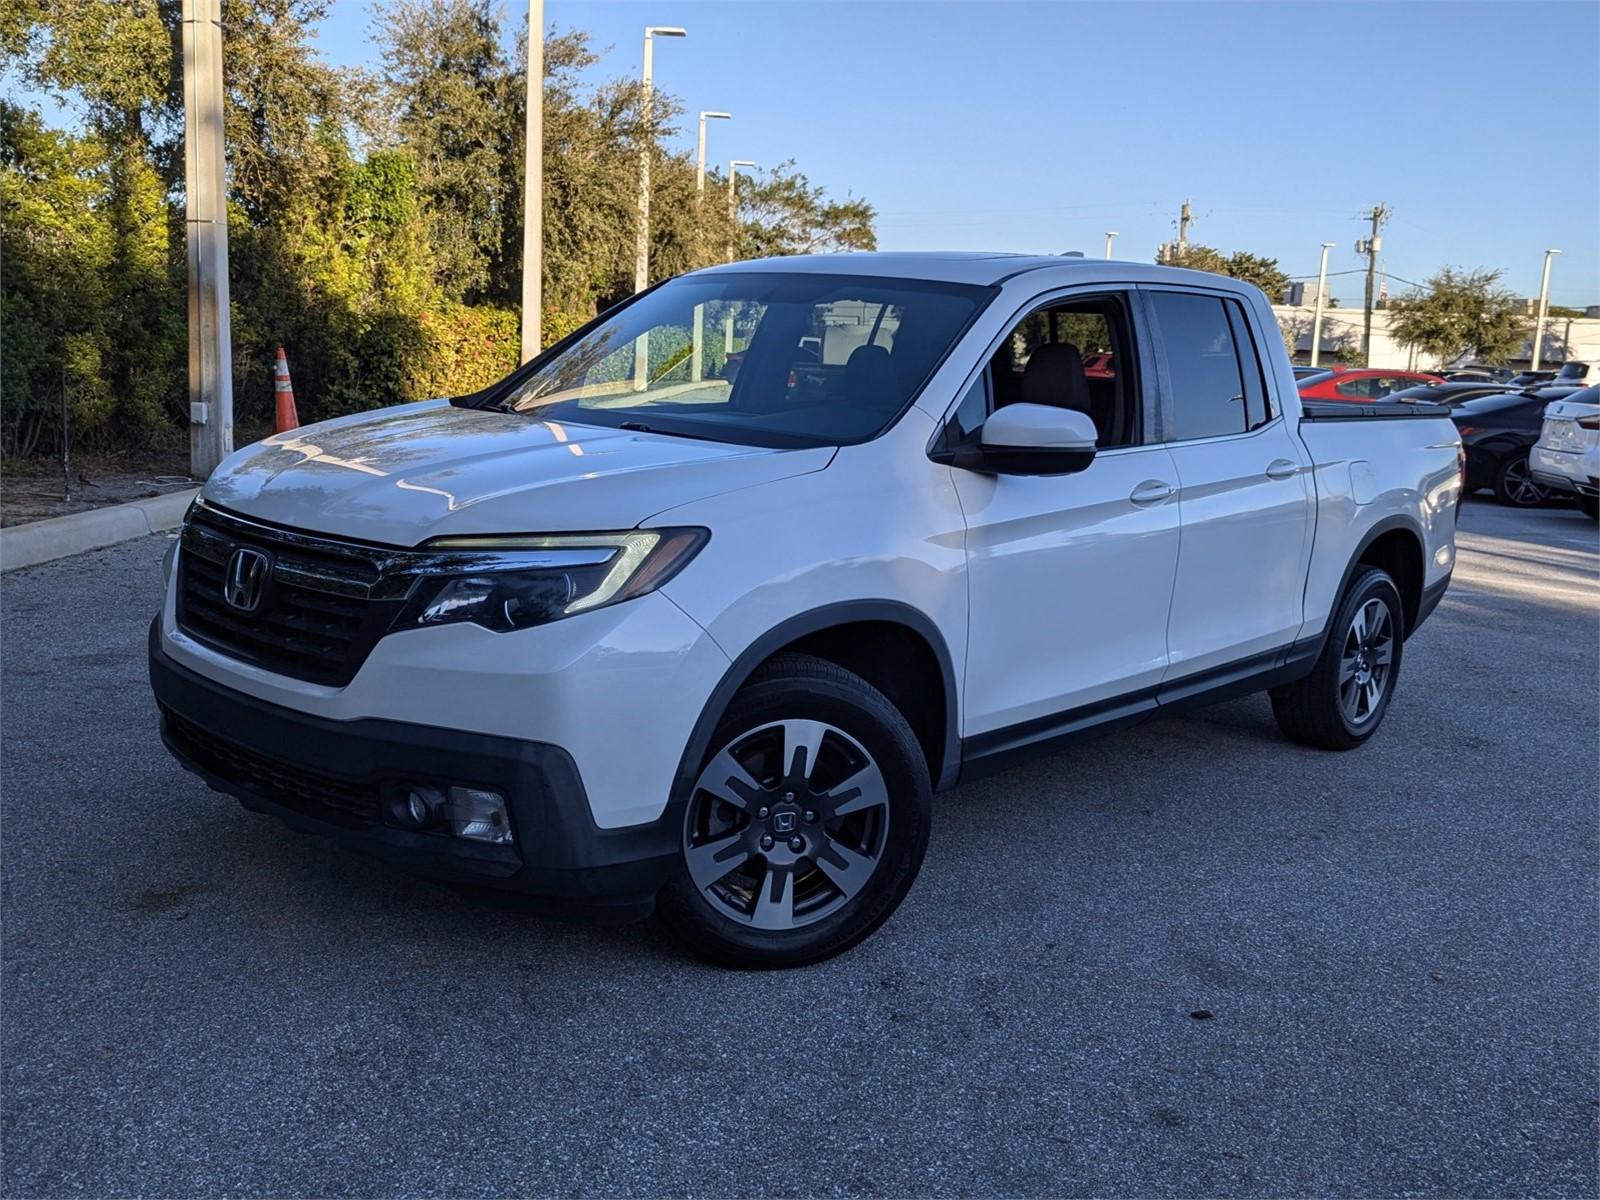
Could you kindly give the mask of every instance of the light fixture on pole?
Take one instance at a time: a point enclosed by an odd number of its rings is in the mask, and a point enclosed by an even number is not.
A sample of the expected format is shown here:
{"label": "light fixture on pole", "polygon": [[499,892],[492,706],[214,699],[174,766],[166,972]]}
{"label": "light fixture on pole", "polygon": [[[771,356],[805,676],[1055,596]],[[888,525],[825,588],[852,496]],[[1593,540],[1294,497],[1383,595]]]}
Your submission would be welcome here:
{"label": "light fixture on pole", "polygon": [[1321,329],[1325,302],[1325,293],[1328,257],[1329,251],[1336,243],[1324,242],[1321,246],[1321,253],[1319,269],[1318,286],[1315,303],[1310,352],[1310,365],[1314,367],[1318,365],[1320,354]]}
{"label": "light fixture on pole", "polygon": [[[635,293],[642,292],[649,286],[649,264],[650,171],[654,137],[652,122],[653,60],[653,42],[655,37],[687,37],[687,31],[680,27],[650,26],[644,29],[640,108],[641,139],[639,189],[635,255]],[[644,390],[648,380],[648,336],[642,334],[636,342],[634,378],[634,390]]]}
{"label": "light fixture on pole", "polygon": [[1119,234],[1119,231],[1106,231],[1105,251],[1104,254],[1105,259],[1110,260],[1113,255],[1113,247],[1114,241]]}
{"label": "light fixture on pole", "polygon": [[1540,365],[1542,336],[1547,315],[1548,299],[1548,286],[1551,268],[1552,258],[1562,252],[1558,249],[1547,249],[1544,253],[1543,265],[1536,320],[1533,333],[1530,371],[1537,371]]}
{"label": "light fixture on pole", "polygon": [[543,0],[529,0],[529,15],[526,71],[523,269],[520,361],[526,363],[538,353],[541,344],[542,286],[543,74]]}

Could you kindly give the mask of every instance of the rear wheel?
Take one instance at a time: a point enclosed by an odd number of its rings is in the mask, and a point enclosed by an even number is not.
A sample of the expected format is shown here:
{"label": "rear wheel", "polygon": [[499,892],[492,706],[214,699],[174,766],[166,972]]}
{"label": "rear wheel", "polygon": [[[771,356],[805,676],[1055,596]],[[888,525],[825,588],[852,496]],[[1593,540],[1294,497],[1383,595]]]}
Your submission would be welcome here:
{"label": "rear wheel", "polygon": [[1527,454],[1506,460],[1497,473],[1495,487],[1496,497],[1501,503],[1516,507],[1533,507],[1542,504],[1548,499],[1549,490],[1534,480],[1531,474]]}
{"label": "rear wheel", "polygon": [[851,672],[812,656],[785,654],[765,666],[736,695],[718,729],[684,811],[679,869],[659,908],[673,932],[703,958],[736,967],[785,967],[809,964],[842,952],[869,935],[895,910],[915,879],[928,843],[931,789],[923,753],[903,715],[880,693]]}
{"label": "rear wheel", "polygon": [[1404,616],[1398,590],[1387,572],[1368,566],[1357,572],[1330,624],[1330,633],[1314,670],[1305,678],[1269,691],[1274,713],[1282,731],[1296,742],[1325,749],[1344,750],[1359,746],[1377,731],[1392,696],[1400,668]]}

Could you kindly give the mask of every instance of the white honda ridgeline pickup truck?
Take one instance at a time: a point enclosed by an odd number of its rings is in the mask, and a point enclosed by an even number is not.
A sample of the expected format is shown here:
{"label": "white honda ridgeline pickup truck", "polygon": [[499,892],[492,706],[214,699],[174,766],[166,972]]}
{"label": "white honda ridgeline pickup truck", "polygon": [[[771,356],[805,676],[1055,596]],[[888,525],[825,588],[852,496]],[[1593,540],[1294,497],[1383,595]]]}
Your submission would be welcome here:
{"label": "white honda ridgeline pickup truck", "polygon": [[1356,748],[1375,732],[1394,696],[1405,642],[1441,599],[1452,572],[1461,451],[1446,410],[1425,404],[1301,402],[1272,312],[1260,291],[1219,276],[1131,263],[999,255],[850,254],[739,263],[678,277],[613,309],[485,391],[326,421],[241,449],[208,480],[169,559],[164,607],[150,634],[150,671],[166,744],[184,765],[246,806],[438,879],[519,891],[561,909],[661,915],[701,955],[746,967],[805,964],[848,949],[883,922],[911,889],[928,843],[932,792],[1073,738],[1191,705],[1265,689],[1287,737],[1323,749]]}

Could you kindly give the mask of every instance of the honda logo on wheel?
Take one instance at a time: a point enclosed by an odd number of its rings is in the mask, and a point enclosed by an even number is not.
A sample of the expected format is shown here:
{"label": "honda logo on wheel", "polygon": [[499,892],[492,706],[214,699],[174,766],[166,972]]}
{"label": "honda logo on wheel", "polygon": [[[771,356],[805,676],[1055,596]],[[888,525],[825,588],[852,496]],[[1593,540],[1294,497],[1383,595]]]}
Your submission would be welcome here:
{"label": "honda logo on wheel", "polygon": [[262,551],[247,547],[240,547],[234,550],[227,563],[222,586],[223,599],[230,607],[243,612],[255,612],[264,598],[272,564],[271,556]]}

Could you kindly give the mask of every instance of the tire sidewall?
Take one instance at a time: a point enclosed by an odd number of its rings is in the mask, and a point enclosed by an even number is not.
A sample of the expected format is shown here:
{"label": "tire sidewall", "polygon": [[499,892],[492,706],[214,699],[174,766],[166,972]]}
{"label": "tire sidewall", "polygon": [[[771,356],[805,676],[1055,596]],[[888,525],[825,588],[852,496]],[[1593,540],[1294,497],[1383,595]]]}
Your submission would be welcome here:
{"label": "tire sidewall", "polygon": [[1544,503],[1548,497],[1548,492],[1531,502],[1519,501],[1512,496],[1507,478],[1511,469],[1520,462],[1526,471],[1530,470],[1528,454],[1510,457],[1501,465],[1496,474],[1496,484],[1495,488],[1497,499],[1509,506],[1524,509],[1538,507]]}
{"label": "tire sidewall", "polygon": [[[1334,639],[1329,648],[1334,708],[1349,738],[1363,742],[1372,736],[1382,724],[1398,684],[1403,656],[1405,622],[1403,606],[1397,586],[1386,572],[1374,568],[1358,578],[1341,606]],[[1393,631],[1393,651],[1388,678],[1376,713],[1358,725],[1349,719],[1340,700],[1338,669],[1354,616],[1359,609],[1374,598],[1380,599],[1388,609]]]}
{"label": "tire sidewall", "polygon": [[[775,677],[748,684],[736,695],[713,734],[702,767],[723,748],[755,729],[784,719],[809,719],[830,723],[856,740],[873,758],[882,774],[890,800],[889,828],[877,871],[863,889],[838,911],[813,923],[785,932],[758,931],[718,911],[690,877],[681,849],[661,901],[669,917],[700,951],[720,961],[754,967],[783,967],[814,961],[841,952],[870,934],[896,909],[916,878],[927,848],[931,815],[931,791],[926,764],[907,724],[887,700],[864,686],[861,692],[830,680]],[[675,807],[674,830],[681,845],[693,798],[691,789]]]}

